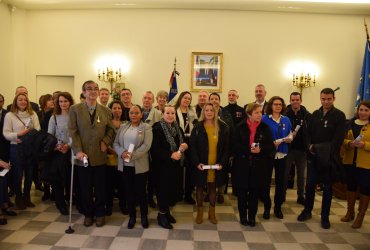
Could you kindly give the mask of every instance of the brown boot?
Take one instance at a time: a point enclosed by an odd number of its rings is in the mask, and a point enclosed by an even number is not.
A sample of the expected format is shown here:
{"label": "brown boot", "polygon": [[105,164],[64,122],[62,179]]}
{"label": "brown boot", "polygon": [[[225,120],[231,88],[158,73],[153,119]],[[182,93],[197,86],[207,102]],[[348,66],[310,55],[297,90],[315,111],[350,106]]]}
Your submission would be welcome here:
{"label": "brown boot", "polygon": [[22,210],[26,209],[26,204],[25,206],[24,200],[22,196],[16,196],[15,200],[16,206],[18,210]]}
{"label": "brown boot", "polygon": [[341,218],[341,221],[344,222],[348,222],[353,220],[355,216],[354,208],[355,206],[357,196],[357,192],[353,192],[347,191],[346,195],[347,197],[347,211],[345,216]]}
{"label": "brown boot", "polygon": [[25,195],[24,198],[24,203],[27,207],[31,207],[32,208],[36,206],[31,202],[31,199],[29,193],[28,195]]}
{"label": "brown boot", "polygon": [[356,229],[361,227],[362,225],[365,214],[368,208],[369,203],[370,199],[370,196],[362,195],[360,195],[359,211],[357,216],[355,220],[352,225],[352,228]]}
{"label": "brown boot", "polygon": [[203,206],[198,206],[197,209],[196,223],[198,224],[202,224],[203,222]]}
{"label": "brown boot", "polygon": [[211,206],[210,204],[209,208],[209,212],[208,217],[209,221],[213,224],[217,224],[218,222],[215,215],[215,206]]}

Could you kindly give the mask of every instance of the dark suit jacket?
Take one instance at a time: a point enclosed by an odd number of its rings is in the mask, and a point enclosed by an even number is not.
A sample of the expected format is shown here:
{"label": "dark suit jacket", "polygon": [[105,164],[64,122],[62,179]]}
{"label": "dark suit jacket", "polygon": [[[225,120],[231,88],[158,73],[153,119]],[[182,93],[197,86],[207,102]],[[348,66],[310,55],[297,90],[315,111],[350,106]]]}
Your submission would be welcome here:
{"label": "dark suit jacket", "polygon": [[9,161],[9,153],[10,141],[6,140],[3,135],[3,131],[4,119],[7,112],[7,110],[3,109],[2,110],[2,111],[0,123],[0,132],[1,130],[0,137],[0,159],[7,162]]}

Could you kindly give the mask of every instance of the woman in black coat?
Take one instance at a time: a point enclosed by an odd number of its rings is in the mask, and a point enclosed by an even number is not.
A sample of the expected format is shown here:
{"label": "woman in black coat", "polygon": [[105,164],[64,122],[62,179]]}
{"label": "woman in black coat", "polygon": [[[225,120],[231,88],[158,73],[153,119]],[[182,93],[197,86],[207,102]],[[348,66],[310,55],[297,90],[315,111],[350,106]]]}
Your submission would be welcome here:
{"label": "woman in black coat", "polygon": [[[212,224],[217,224],[217,220],[215,216],[216,186],[219,187],[226,184],[226,166],[228,162],[229,154],[228,150],[229,146],[229,130],[226,124],[218,118],[217,112],[213,104],[207,102],[202,110],[200,119],[198,124],[196,124],[191,133],[190,142],[191,158],[194,171],[194,183],[196,187],[197,212],[196,223],[201,224],[203,221],[203,187],[207,186],[209,198],[209,219]],[[208,169],[209,166],[215,169]]]}
{"label": "woman in black coat", "polygon": [[165,106],[163,113],[163,118],[158,122],[153,125],[153,139],[151,149],[151,153],[153,164],[153,171],[157,194],[157,199],[159,210],[157,218],[159,225],[167,229],[171,229],[174,227],[169,223],[176,223],[176,221],[170,213],[169,207],[175,205],[176,202],[182,200],[181,194],[182,186],[182,176],[184,155],[184,151],[187,150],[188,146],[184,141],[184,136],[182,131],[176,121],[175,108],[172,106]]}
{"label": "woman in black coat", "polygon": [[275,148],[269,126],[261,121],[262,115],[261,108],[259,104],[252,103],[247,106],[246,112],[248,116],[247,121],[240,122],[235,131],[234,146],[233,144],[234,154],[234,162],[232,175],[232,179],[237,190],[238,202],[238,207],[240,218],[240,223],[243,225],[255,226],[255,217],[257,212],[258,202],[258,194],[261,188],[269,182],[268,167],[275,152]]}

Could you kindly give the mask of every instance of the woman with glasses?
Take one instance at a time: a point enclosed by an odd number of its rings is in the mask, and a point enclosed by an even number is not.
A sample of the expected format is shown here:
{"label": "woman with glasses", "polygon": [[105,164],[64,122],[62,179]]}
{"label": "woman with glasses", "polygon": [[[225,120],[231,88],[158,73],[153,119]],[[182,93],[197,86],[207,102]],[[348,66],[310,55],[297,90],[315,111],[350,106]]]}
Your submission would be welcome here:
{"label": "woman with glasses", "polygon": [[271,200],[270,195],[270,186],[272,175],[272,170],[275,169],[275,180],[274,213],[277,218],[283,219],[283,214],[281,208],[282,205],[285,200],[284,179],[285,173],[285,163],[288,150],[288,144],[294,139],[291,131],[292,127],[290,120],[287,116],[284,116],[286,109],[284,99],[278,96],[273,96],[268,102],[265,111],[265,115],[262,116],[262,121],[268,125],[272,134],[276,151],[272,161],[270,163],[268,177],[269,175],[268,183],[266,183],[262,196],[262,200],[264,201],[264,208],[263,219],[270,219]]}
{"label": "woman with glasses", "polygon": [[175,108],[172,106],[165,106],[162,119],[153,125],[153,141],[151,149],[151,154],[153,161],[153,167],[154,177],[157,194],[157,199],[159,210],[157,218],[158,224],[162,227],[168,229],[172,229],[173,227],[171,223],[176,223],[175,219],[170,212],[170,206],[174,206],[178,201],[182,200],[182,175],[184,156],[184,152],[187,150],[188,146],[185,142],[183,133],[176,121],[176,117]]}
{"label": "woman with glasses", "polygon": [[140,204],[141,222],[143,228],[148,228],[149,224],[147,214],[148,216],[148,206],[146,194],[146,186],[149,168],[149,152],[152,142],[153,136],[151,126],[143,122],[142,119],[143,113],[139,105],[133,105],[129,111],[129,115],[130,121],[121,126],[118,132],[113,145],[115,151],[119,157],[118,170],[123,172],[123,182],[125,186],[129,216],[128,229],[134,228],[136,221],[136,200]]}
{"label": "woman with glasses", "polygon": [[216,186],[219,187],[225,185],[226,179],[226,168],[223,167],[228,163],[229,153],[229,129],[227,125],[218,118],[218,114],[213,104],[207,102],[202,110],[199,122],[195,125],[190,138],[190,145],[192,165],[194,166],[194,180],[196,188],[196,194],[197,210],[196,223],[200,225],[203,221],[203,187],[207,187],[209,202],[209,209],[208,218],[212,224],[217,224],[218,222],[215,215],[216,193]]}

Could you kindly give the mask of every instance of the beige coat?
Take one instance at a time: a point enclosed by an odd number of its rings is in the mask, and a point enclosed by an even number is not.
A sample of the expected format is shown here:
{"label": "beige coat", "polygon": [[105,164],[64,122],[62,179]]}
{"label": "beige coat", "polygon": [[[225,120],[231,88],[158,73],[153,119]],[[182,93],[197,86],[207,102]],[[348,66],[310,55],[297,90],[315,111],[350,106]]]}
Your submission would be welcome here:
{"label": "beige coat", "polygon": [[[134,150],[132,154],[131,159],[134,163],[135,169],[136,174],[144,173],[149,171],[149,151],[151,147],[153,136],[152,131],[152,127],[148,124],[141,122],[138,128],[137,140],[135,144]],[[118,132],[114,142],[114,149],[118,156],[118,170],[123,171],[123,160],[121,156],[123,152],[128,151],[124,147],[124,134],[132,124],[129,122],[121,126]]]}
{"label": "beige coat", "polygon": [[[89,111],[87,105],[82,103],[71,106],[69,113],[70,117],[68,126],[72,141],[72,149],[74,154],[82,152],[88,155],[89,166],[98,166],[106,164],[107,156],[106,152],[101,152],[100,143],[102,140],[107,146],[112,145],[115,137],[115,129],[111,122],[112,116],[111,111],[107,108],[97,103],[95,118],[92,125]],[[84,164],[80,161],[76,159],[76,164],[81,166]]]}

